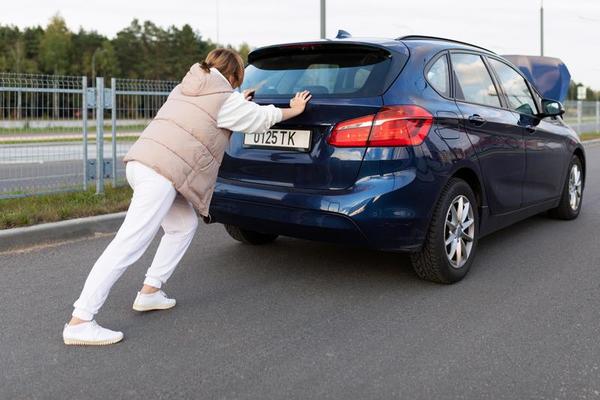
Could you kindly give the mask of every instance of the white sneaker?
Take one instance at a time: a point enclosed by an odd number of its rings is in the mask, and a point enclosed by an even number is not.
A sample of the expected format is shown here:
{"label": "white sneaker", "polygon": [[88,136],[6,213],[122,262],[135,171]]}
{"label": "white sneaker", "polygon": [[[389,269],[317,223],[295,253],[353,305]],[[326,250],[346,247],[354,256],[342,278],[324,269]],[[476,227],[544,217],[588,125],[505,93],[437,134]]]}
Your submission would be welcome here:
{"label": "white sneaker", "polygon": [[124,336],[122,332],[114,331],[102,327],[93,320],[92,321],[73,325],[66,324],[63,331],[63,340],[66,345],[87,345],[96,346],[113,344],[122,340]]}
{"label": "white sneaker", "polygon": [[145,311],[170,309],[176,305],[176,300],[168,298],[166,294],[161,290],[150,294],[138,293],[133,305],[133,309],[141,312]]}

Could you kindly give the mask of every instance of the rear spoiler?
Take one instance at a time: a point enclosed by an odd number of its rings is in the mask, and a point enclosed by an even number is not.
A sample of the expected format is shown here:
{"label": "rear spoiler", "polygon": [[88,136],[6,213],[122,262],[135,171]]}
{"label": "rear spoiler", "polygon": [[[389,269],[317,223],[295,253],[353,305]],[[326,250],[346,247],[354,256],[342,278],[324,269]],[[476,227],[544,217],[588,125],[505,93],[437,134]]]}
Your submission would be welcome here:
{"label": "rear spoiler", "polygon": [[520,69],[520,70],[533,85],[543,98],[564,102],[567,97],[571,76],[565,64],[558,58],[539,56],[511,55],[503,55],[503,57]]}

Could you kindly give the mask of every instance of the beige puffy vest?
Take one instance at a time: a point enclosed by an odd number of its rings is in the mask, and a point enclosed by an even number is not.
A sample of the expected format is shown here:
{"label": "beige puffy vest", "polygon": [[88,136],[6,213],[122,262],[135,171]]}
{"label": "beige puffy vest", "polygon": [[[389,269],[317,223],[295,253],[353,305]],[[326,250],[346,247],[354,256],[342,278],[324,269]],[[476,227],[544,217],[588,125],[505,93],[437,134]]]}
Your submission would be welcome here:
{"label": "beige puffy vest", "polygon": [[181,84],[175,87],[157,114],[125,156],[124,161],[138,161],[151,168],[172,182],[176,190],[194,205],[203,216],[207,216],[219,168],[231,134],[229,130],[217,128],[217,116],[220,109],[233,90],[228,81],[216,72],[206,73],[198,64],[194,64],[183,80]]}

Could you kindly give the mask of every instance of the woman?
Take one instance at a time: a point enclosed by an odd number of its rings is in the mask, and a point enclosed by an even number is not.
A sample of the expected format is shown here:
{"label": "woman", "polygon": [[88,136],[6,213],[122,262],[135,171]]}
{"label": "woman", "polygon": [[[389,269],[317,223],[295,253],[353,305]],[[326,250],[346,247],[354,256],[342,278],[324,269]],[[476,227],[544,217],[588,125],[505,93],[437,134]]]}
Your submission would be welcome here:
{"label": "woman", "polygon": [[242,84],[244,73],[243,61],[236,52],[226,49],[217,49],[210,52],[204,62],[193,65],[180,84],[173,90],[164,104],[125,157],[127,179],[134,192],[125,220],[114,238],[92,268],[79,298],[75,303],[72,318],[63,331],[63,342],[68,345],[106,345],[122,341],[123,333],[103,328],[94,321],[94,317],[105,301],[112,286],[129,266],[141,257],[162,225],[164,233],[153,261],[147,272],[142,289],[138,293],[133,305],[133,310],[144,311],[168,309],[176,305],[175,299],[168,298],[161,288],[171,275],[190,244],[197,227],[198,220],[194,207],[206,218],[220,165],[232,131],[252,133],[264,132],[274,124],[301,114],[311,97],[307,90],[298,94],[290,100],[290,108],[277,108],[272,105],[260,106],[250,101],[251,92],[238,93],[233,90]]}

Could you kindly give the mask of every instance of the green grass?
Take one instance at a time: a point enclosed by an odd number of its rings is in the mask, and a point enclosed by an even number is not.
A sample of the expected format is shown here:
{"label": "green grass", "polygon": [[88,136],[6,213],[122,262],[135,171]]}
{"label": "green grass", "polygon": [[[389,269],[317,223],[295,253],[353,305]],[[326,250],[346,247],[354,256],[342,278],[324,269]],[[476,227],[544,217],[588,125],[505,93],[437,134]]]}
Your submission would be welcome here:
{"label": "green grass", "polygon": [[585,132],[580,135],[580,139],[583,141],[596,139],[600,139],[600,132]]}
{"label": "green grass", "polygon": [[6,229],[32,225],[41,223],[52,222],[82,217],[112,213],[127,210],[132,194],[130,187],[123,187],[113,188],[106,185],[106,193],[102,195],[95,195],[95,188],[85,191],[42,195],[20,198],[0,200],[0,229]]}

